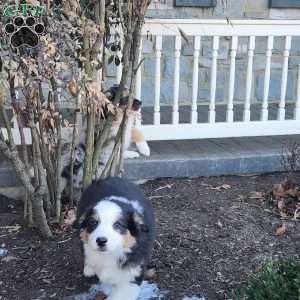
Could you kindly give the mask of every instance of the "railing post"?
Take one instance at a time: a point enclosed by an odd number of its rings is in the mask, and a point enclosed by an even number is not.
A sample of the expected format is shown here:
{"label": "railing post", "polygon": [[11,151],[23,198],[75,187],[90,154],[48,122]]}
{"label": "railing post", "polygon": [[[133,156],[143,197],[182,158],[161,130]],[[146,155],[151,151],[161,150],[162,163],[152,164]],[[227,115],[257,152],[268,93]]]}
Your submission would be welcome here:
{"label": "railing post", "polygon": [[268,119],[268,105],[269,91],[270,81],[271,63],[272,51],[274,43],[274,37],[272,36],[268,36],[267,48],[266,55],[266,65],[265,69],[264,86],[264,90],[262,108],[261,117],[261,121],[267,121]]}
{"label": "railing post", "polygon": [[286,36],[285,41],[285,49],[283,53],[283,67],[282,72],[281,89],[281,93],[279,106],[278,113],[278,120],[282,121],[285,120],[285,108],[286,94],[287,88],[288,70],[288,66],[289,56],[291,45],[291,36]]}
{"label": "railing post", "polygon": [[249,37],[248,56],[247,77],[246,82],[246,93],[244,111],[244,115],[243,119],[246,123],[250,121],[251,111],[250,112],[251,104],[251,94],[252,88],[253,68],[253,61],[255,45],[255,36],[251,36]]}
{"label": "railing post", "polygon": [[172,123],[174,124],[178,124],[179,122],[179,95],[180,65],[180,60],[181,40],[181,36],[177,35],[175,39],[175,51],[174,55],[175,59],[174,76],[174,80],[173,97],[174,95],[173,104]]}
{"label": "railing post", "polygon": [[209,123],[214,123],[216,114],[215,111],[216,89],[217,71],[217,61],[218,57],[219,41],[219,36],[213,36],[213,45],[212,58],[211,77],[211,84],[210,89],[211,87],[210,96],[209,116]]}
{"label": "railing post", "polygon": [[156,36],[155,51],[156,64],[155,65],[155,94],[154,113],[154,125],[159,125],[160,123],[160,91],[161,71],[161,60],[162,40],[162,36],[157,35],[159,36]]}
{"label": "railing post", "polygon": [[198,62],[199,64],[199,55],[200,49],[201,37],[199,36],[195,36],[194,39],[194,52],[193,71],[193,87],[192,102],[191,121],[192,124],[197,124],[198,120],[197,106],[198,90],[198,83],[199,67]]}
{"label": "railing post", "polygon": [[235,63],[237,51],[238,43],[238,37],[236,36],[232,36],[231,51],[230,73],[229,84],[228,99],[227,112],[227,116],[226,118],[227,122],[233,122],[234,118],[233,103],[234,94],[235,82]]}
{"label": "railing post", "polygon": [[300,120],[300,65],[299,63],[298,70],[298,75],[297,92],[297,98],[295,107],[295,111],[294,115],[295,120]]}
{"label": "railing post", "polygon": [[[141,70],[142,66],[140,64],[139,67],[137,70],[136,77],[135,93],[135,97],[140,100],[141,100]],[[142,54],[142,43],[143,39],[141,39],[139,49],[139,57],[138,59],[139,63],[140,63]]]}
{"label": "railing post", "polygon": [[[139,68],[137,70],[136,79],[135,94],[135,98],[139,100],[143,100],[141,98],[141,71],[142,65],[140,63]],[[139,63],[141,62],[142,56],[142,47],[143,47],[142,43],[143,39],[141,38],[139,49],[139,57],[138,59]],[[141,118],[137,118],[135,125],[136,127],[140,127],[141,125]],[[141,111],[141,108],[138,110]]]}
{"label": "railing post", "polygon": [[[120,60],[120,63],[122,60],[122,50],[124,43],[123,38],[123,34],[122,27],[120,24],[118,31],[118,32],[120,36],[121,50],[119,50],[118,49],[117,54]],[[117,66],[116,83],[118,84],[120,83],[122,75],[122,71],[123,67],[122,63],[121,63]]]}

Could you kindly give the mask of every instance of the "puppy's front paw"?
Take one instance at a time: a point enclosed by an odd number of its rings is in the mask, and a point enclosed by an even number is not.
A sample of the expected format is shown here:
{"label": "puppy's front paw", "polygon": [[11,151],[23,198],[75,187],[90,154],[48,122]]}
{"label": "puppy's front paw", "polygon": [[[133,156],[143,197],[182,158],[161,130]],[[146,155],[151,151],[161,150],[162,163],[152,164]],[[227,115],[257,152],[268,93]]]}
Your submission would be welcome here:
{"label": "puppy's front paw", "polygon": [[139,157],[139,153],[135,151],[125,151],[124,156],[125,159],[130,159],[137,158]]}
{"label": "puppy's front paw", "polygon": [[93,268],[88,265],[85,265],[84,268],[83,273],[85,277],[91,277],[97,274],[95,272],[93,269]]}

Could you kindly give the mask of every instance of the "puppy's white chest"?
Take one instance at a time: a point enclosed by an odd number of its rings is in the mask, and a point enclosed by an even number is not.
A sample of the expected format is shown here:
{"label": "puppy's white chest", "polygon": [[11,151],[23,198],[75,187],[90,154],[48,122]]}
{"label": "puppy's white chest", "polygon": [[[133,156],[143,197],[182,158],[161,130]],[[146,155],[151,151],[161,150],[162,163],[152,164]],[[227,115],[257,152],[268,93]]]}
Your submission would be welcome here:
{"label": "puppy's white chest", "polygon": [[111,284],[117,284],[121,281],[123,281],[124,273],[117,265],[116,262],[111,259],[109,259],[102,257],[100,262],[95,265],[95,272],[101,282]]}
{"label": "puppy's white chest", "polygon": [[140,276],[140,267],[125,269],[121,269],[115,257],[108,255],[103,254],[99,252],[92,250],[87,246],[85,249],[85,261],[88,266],[93,269],[94,272],[102,283],[114,285],[124,282],[129,282],[134,281],[135,277]]}

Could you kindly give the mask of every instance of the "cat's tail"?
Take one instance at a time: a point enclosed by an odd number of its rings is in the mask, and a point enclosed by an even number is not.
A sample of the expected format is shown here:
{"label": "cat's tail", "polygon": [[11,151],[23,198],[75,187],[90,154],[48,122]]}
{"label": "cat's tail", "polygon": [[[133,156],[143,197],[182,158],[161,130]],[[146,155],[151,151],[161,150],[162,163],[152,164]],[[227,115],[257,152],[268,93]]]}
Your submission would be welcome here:
{"label": "cat's tail", "polygon": [[143,134],[140,129],[135,127],[136,128],[132,128],[132,133],[131,137],[132,141],[136,146],[139,152],[140,153],[145,156],[150,156],[150,149],[148,144]]}

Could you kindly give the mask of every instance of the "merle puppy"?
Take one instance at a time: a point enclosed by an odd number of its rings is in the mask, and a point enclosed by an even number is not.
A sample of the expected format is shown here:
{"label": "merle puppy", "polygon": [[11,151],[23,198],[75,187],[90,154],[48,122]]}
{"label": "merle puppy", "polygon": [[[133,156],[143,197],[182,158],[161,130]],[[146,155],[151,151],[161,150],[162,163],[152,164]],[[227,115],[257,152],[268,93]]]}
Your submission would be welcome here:
{"label": "merle puppy", "polygon": [[140,286],[146,266],[149,262],[154,242],[154,215],[151,203],[144,197],[143,193],[138,186],[124,179],[118,178],[108,178],[108,179],[97,181],[93,183],[84,191],[77,210],[77,218],[74,225],[80,230],[80,237],[83,243],[84,253],[84,275],[88,277],[96,275],[102,283],[112,285],[112,291],[106,300],[136,300],[139,294]]}

